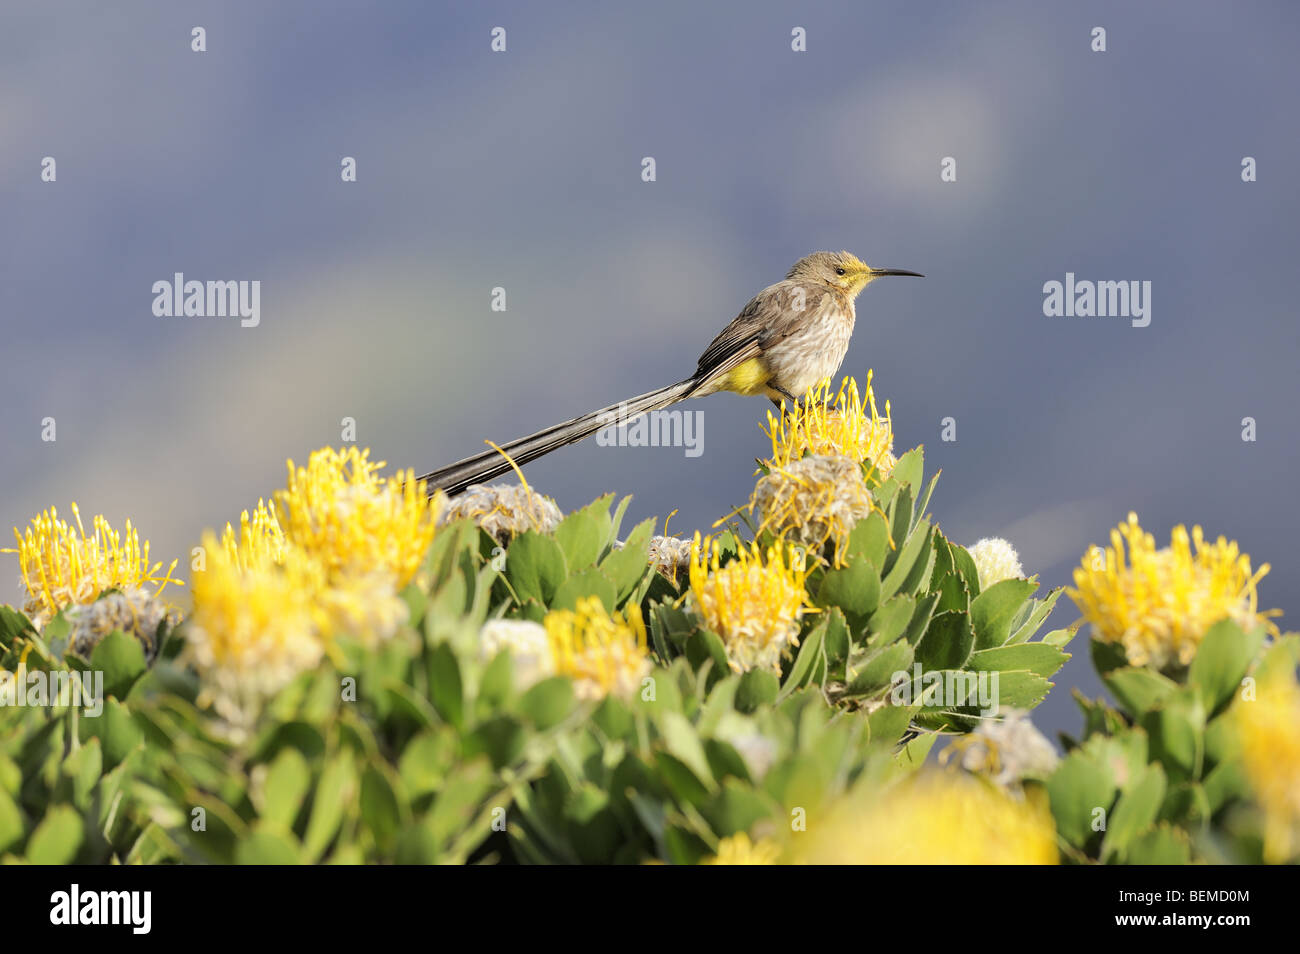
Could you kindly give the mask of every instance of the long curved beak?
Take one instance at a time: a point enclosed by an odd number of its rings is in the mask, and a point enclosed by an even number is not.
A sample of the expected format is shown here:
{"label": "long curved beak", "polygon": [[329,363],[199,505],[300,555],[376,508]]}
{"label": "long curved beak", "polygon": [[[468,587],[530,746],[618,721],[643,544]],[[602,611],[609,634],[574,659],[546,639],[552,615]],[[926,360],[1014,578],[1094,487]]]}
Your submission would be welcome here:
{"label": "long curved beak", "polygon": [[884,276],[898,276],[925,277],[923,274],[908,270],[887,268],[872,268],[870,273],[873,278]]}

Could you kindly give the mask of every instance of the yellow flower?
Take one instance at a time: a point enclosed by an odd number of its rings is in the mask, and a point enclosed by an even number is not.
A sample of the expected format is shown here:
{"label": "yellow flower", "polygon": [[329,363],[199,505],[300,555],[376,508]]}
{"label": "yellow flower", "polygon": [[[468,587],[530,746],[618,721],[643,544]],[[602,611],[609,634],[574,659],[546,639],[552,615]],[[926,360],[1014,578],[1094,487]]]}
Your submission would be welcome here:
{"label": "yellow flower", "polygon": [[141,542],[137,531],[128,519],[123,533],[114,530],[102,515],[94,517],[92,537],[85,534],[77,505],[72,503],[75,527],[58,517],[56,508],[52,507],[33,519],[23,536],[14,528],[18,548],[1,551],[19,554],[21,580],[28,595],[24,610],[39,631],[63,607],[91,602],[104,591],[110,589],[135,589],[146,583],[156,584],[153,596],[160,596],[168,583],[184,584],[170,575],[178,563],[174,560],[163,574],[161,563],[149,564],[149,541]]}
{"label": "yellow flower", "polygon": [[396,591],[392,574],[382,569],[368,574],[354,573],[335,576],[317,595],[318,604],[326,619],[323,632],[327,648],[337,634],[355,636],[364,646],[371,647],[392,637],[409,618],[409,607]]}
{"label": "yellow flower", "polygon": [[273,509],[269,508],[264,500],[259,499],[257,507],[251,516],[248,511],[242,511],[239,533],[228,523],[223,534],[221,545],[226,557],[238,568],[245,571],[259,570],[279,565],[285,546],[285,538]]}
{"label": "yellow flower", "polygon": [[317,595],[325,588],[321,565],[294,548],[285,548],[280,565],[245,569],[208,532],[202,541],[209,555],[206,568],[196,574],[193,583],[194,609],[186,624],[186,659],[198,670],[203,685],[199,704],[210,705],[233,726],[248,726],[255,718],[262,700],[276,692],[300,673],[318,667],[326,650],[320,632],[323,617],[317,606]]}
{"label": "yellow flower", "polygon": [[855,524],[871,512],[873,503],[858,462],[844,456],[811,455],[774,468],[757,482],[750,500],[750,510],[760,517],[759,531],[769,531],[778,536],[789,536],[804,546],[819,552],[828,541],[834,541],[834,563],[841,566],[844,547]]}
{"label": "yellow flower", "polygon": [[327,448],[313,452],[305,468],[297,468],[289,461],[288,489],[276,493],[278,521],[287,540],[321,562],[329,577],[363,575],[379,570],[390,572],[398,591],[407,584],[417,571],[434,536],[441,498],[427,499],[424,485],[416,481],[411,470],[390,478],[380,478],[376,472],[386,464],[369,461],[369,451],[349,447],[345,452]]}
{"label": "yellow flower", "polygon": [[740,549],[735,558],[722,566],[717,541],[713,541],[710,556],[696,534],[689,572],[690,585],[689,603],[706,627],[722,638],[731,668],[738,673],[761,667],[779,672],[782,660],[798,642],[800,619],[807,606],[804,582],[808,573],[799,554],[792,554],[788,564],[782,547],[770,547],[764,559],[756,543]]}
{"label": "yellow flower", "polygon": [[1143,531],[1134,512],[1129,514],[1127,521],[1111,532],[1111,548],[1091,547],[1074,574],[1075,589],[1068,591],[1099,640],[1122,645],[1130,664],[1164,670],[1186,666],[1193,660],[1206,629],[1226,617],[1248,630],[1262,623],[1277,612],[1258,613],[1256,584],[1270,569],[1267,563],[1252,573],[1249,557],[1222,536],[1213,544],[1206,543],[1201,527],[1195,526],[1190,537],[1182,524],[1172,530],[1170,547],[1157,550],[1153,536]]}
{"label": "yellow flower", "polygon": [[753,843],[745,832],[741,832],[720,840],[716,855],[705,863],[711,865],[776,865],[780,856],[780,847],[771,839],[760,839]]}
{"label": "yellow flower", "polygon": [[575,693],[581,699],[600,699],[611,694],[624,699],[629,699],[652,668],[647,646],[646,633],[639,606],[632,605],[625,614],[607,612],[597,596],[578,599],[576,610],[552,610],[543,619],[556,673],[570,677],[574,682]]}
{"label": "yellow flower", "polygon": [[503,546],[507,546],[514,536],[529,530],[545,533],[555,529],[563,515],[553,500],[534,491],[525,483],[514,485],[473,486],[453,500],[441,516],[438,524],[443,525],[459,519],[470,519]]}
{"label": "yellow flower", "polygon": [[872,465],[874,473],[882,479],[889,476],[897,462],[892,452],[893,440],[889,401],[885,407],[885,416],[881,417],[877,410],[872,383],[873,372],[868,371],[865,399],[860,397],[856,380],[846,376],[832,399],[829,379],[812,389],[806,399],[792,409],[782,408],[779,418],[768,411],[768,426],[765,431],[772,443],[771,466],[783,466],[810,453],[816,455],[842,455],[858,462],[865,461]]}
{"label": "yellow flower", "polygon": [[1240,700],[1232,707],[1242,751],[1242,763],[1264,814],[1265,861],[1282,864],[1300,854],[1300,689],[1292,673],[1286,672],[1262,680],[1256,700]]}
{"label": "yellow flower", "polygon": [[788,846],[789,861],[803,864],[907,864],[911,865],[1016,864],[1055,864],[1059,861],[1053,820],[1047,806],[1040,801],[1020,799],[974,776],[947,772],[927,772],[911,776],[881,792],[851,795],[830,809],[823,820],[810,811],[805,832],[794,833]]}

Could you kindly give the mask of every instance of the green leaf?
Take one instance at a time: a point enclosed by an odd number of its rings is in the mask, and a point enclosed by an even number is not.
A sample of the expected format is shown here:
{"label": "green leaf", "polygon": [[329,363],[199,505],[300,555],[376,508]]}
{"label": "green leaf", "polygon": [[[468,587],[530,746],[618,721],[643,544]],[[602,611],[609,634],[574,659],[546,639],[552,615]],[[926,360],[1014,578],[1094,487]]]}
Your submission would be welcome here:
{"label": "green leaf", "polygon": [[683,715],[673,712],[664,712],[658,723],[668,753],[690,769],[699,781],[710,791],[716,788],[716,783],[713,778],[704,749],[695,730],[690,723]]}
{"label": "green leaf", "polygon": [[1191,845],[1189,836],[1182,830],[1163,823],[1137,836],[1131,841],[1126,854],[1126,862],[1131,865],[1188,865],[1191,861]]}
{"label": "green leaf", "polygon": [[126,698],[134,684],[145,672],[147,668],[143,650],[139,642],[119,630],[115,630],[97,644],[92,652],[90,661],[92,670],[103,671],[104,692],[121,700]]}
{"label": "green leaf", "polygon": [[432,704],[440,716],[453,726],[463,729],[464,721],[464,705],[462,681],[457,657],[448,643],[439,643],[430,650],[428,662],[429,687]]}
{"label": "green leaf", "polygon": [[617,607],[617,591],[613,581],[602,569],[591,567],[572,574],[559,586],[552,602],[552,608],[576,610],[578,600],[587,597],[598,597],[607,612],[613,612]]}
{"label": "green leaf", "polygon": [[503,649],[495,655],[485,668],[480,678],[478,689],[475,699],[475,711],[480,718],[503,710],[513,692],[514,682],[514,669],[511,653],[508,649]]}
{"label": "green leaf", "polygon": [[457,753],[458,739],[457,733],[445,726],[420,732],[408,742],[398,761],[398,773],[413,799],[437,791],[454,762]]}
{"label": "green leaf", "polygon": [[1205,726],[1205,709],[1200,697],[1194,690],[1182,690],[1165,698],[1161,705],[1145,713],[1140,722],[1148,734],[1151,757],[1162,764],[1170,781],[1175,782],[1199,778],[1203,759],[1202,739]]}
{"label": "green leaf", "polygon": [[776,675],[768,670],[755,669],[747,672],[740,678],[735,699],[735,708],[742,713],[750,713],[775,702],[779,689],[779,681]]}
{"label": "green leaf", "polygon": [[396,835],[403,823],[401,803],[397,791],[386,773],[375,765],[370,765],[362,773],[360,793],[361,818],[374,837],[382,852],[391,851]]}
{"label": "green leaf", "polygon": [[1150,764],[1143,773],[1130,784],[1120,797],[1110,817],[1108,827],[1102,843],[1101,856],[1103,861],[1110,861],[1122,856],[1129,843],[1135,836],[1149,828],[1155,823],[1166,792],[1166,781],[1164,772],[1158,764]]}
{"label": "green leaf", "polygon": [[866,694],[889,684],[894,673],[908,670],[913,662],[914,649],[911,644],[902,639],[887,644],[868,659],[865,665],[859,666],[856,674],[850,673],[850,680],[845,694],[850,696]]}
{"label": "green leaf", "polygon": [[892,471],[891,476],[900,483],[910,485],[914,495],[919,492],[924,470],[923,448],[918,446],[900,456]]}
{"label": "green leaf", "polygon": [[285,829],[292,828],[312,781],[312,774],[305,758],[297,749],[285,748],[277,756],[268,769],[262,792],[261,816]]}
{"label": "green leaf", "polygon": [[568,570],[562,549],[555,539],[533,530],[528,530],[512,539],[506,554],[505,576],[520,600],[533,599],[546,606],[550,605],[557,590],[567,576]]}
{"label": "green leaf", "polygon": [[1025,621],[1015,630],[1006,642],[1012,644],[1018,644],[1029,640],[1051,613],[1056,603],[1064,592],[1064,588],[1057,587],[1041,600],[1033,600],[1030,612]]}
{"label": "green leaf", "polygon": [[[593,566],[599,557],[607,541],[609,519],[606,512],[603,524],[589,509],[573,511],[563,519],[554,531],[555,539],[562,549],[568,568],[577,569]],[[604,498],[606,511],[610,497]]]}
{"label": "green leaf", "polygon": [[749,830],[755,823],[772,815],[772,806],[769,800],[749,786],[741,784],[734,779],[726,779],[720,790],[699,810],[715,832],[724,837]]}
{"label": "green leaf", "polygon": [[872,648],[893,642],[903,635],[916,610],[916,601],[912,596],[898,595],[880,605],[867,621],[866,630],[868,634],[867,645]]}
{"label": "green leaf", "polygon": [[0,790],[0,854],[4,853],[20,843],[23,837],[24,831],[22,814],[14,800],[8,792]]}
{"label": "green leaf", "polygon": [[1062,667],[1071,657],[1054,646],[1038,643],[1026,643],[1015,645],[1006,645],[977,651],[972,654],[969,666],[975,670],[1028,670],[1049,678]]}
{"label": "green leaf", "polygon": [[557,724],[566,717],[573,707],[574,693],[571,681],[567,677],[557,676],[542,681],[533,686],[520,698],[519,709],[538,729],[545,730]]}
{"label": "green leaf", "polygon": [[301,864],[300,854],[291,834],[276,827],[259,825],[245,838],[239,841],[235,849],[235,863],[239,865],[259,865],[280,866]]}
{"label": "green leaf", "polygon": [[824,619],[804,636],[793,664],[785,677],[779,698],[784,698],[805,684],[812,676],[818,663],[822,657],[823,639],[828,624]]}
{"label": "green leaf", "polygon": [[31,835],[27,848],[26,857],[30,863],[40,865],[66,865],[73,862],[85,838],[84,824],[80,814],[69,805],[59,805],[50,809]]}
{"label": "green leaf", "polygon": [[1059,834],[1074,846],[1081,848],[1087,844],[1114,800],[1117,790],[1111,769],[1105,764],[1096,760],[1081,750],[1075,750],[1063,759],[1048,781],[1047,786],[1052,811]]}
{"label": "green leaf", "polygon": [[1132,715],[1138,716],[1153,708],[1179,688],[1177,683],[1155,671],[1142,667],[1127,667],[1112,670],[1103,675],[1103,681],[1126,711]]}
{"label": "green leaf", "polygon": [[1011,622],[1027,598],[1038,587],[1036,582],[1018,579],[1007,579],[994,584],[979,594],[971,603],[970,614],[976,637],[976,649],[986,649],[1003,645],[1009,639]]}
{"label": "green leaf", "polygon": [[[918,563],[923,567],[929,562],[931,535],[928,519],[921,519],[900,549],[896,558],[882,581],[880,590],[882,599],[887,599],[898,593],[909,580]],[[905,489],[900,495],[907,494]],[[913,588],[906,592],[914,592]]]}
{"label": "green leaf", "polygon": [[865,518],[858,521],[849,535],[846,553],[859,555],[876,567],[883,566],[886,555],[889,551],[889,528],[885,519],[878,511],[874,511]]}
{"label": "green leaf", "polygon": [[72,800],[75,806],[83,812],[88,810],[92,791],[101,778],[103,763],[101,746],[97,739],[91,739],[89,743],[83,745],[66,759],[62,767],[64,774],[72,782]]}
{"label": "green leaf", "polygon": [[1215,714],[1227,705],[1263,644],[1265,632],[1262,626],[1247,633],[1230,620],[1226,619],[1211,626],[1206,632],[1188,671],[1188,684],[1198,689],[1209,714]]}
{"label": "green leaf", "polygon": [[616,598],[620,604],[633,592],[647,573],[653,572],[648,564],[648,547],[654,528],[654,518],[649,518],[636,526],[629,535],[621,549],[610,551],[600,563],[600,567],[614,583],[616,590]]}
{"label": "green leaf", "polygon": [[999,673],[999,682],[997,696],[997,703],[1000,708],[1010,708],[1031,709],[1037,706],[1046,696],[1052,684],[1048,679],[1034,672],[1018,670]]}
{"label": "green leaf", "polygon": [[351,804],[357,793],[357,781],[350,751],[344,750],[332,758],[326,765],[313,795],[312,810],[303,839],[303,855],[310,864],[318,861],[333,840],[342,823],[345,807]]}
{"label": "green leaf", "polygon": [[980,589],[977,568],[968,550],[960,545],[953,543],[951,547],[956,568],[969,592],[972,600],[980,594]]}
{"label": "green leaf", "polygon": [[961,669],[970,657],[975,635],[971,628],[971,620],[965,613],[947,612],[935,616],[916,648],[916,661],[926,670]]}
{"label": "green leaf", "polygon": [[879,603],[881,587],[878,571],[863,558],[854,558],[845,568],[828,570],[823,576],[816,597],[816,604],[823,607],[837,606],[842,610],[853,634],[861,633],[869,616],[876,610]]}

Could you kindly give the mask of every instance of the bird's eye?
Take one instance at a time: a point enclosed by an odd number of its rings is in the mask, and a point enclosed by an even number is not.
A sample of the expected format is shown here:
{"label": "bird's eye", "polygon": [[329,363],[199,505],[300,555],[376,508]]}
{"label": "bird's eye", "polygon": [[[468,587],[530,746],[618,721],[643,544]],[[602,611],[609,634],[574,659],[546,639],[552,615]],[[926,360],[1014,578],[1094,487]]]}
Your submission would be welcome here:
{"label": "bird's eye", "polygon": [[846,273],[844,267],[836,267],[836,275],[842,276]]}

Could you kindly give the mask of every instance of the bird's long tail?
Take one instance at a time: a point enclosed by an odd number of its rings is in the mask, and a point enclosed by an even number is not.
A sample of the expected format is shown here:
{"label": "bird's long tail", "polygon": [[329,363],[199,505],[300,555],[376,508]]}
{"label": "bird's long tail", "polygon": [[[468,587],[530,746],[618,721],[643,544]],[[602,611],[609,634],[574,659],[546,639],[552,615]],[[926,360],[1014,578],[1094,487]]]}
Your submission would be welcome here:
{"label": "bird's long tail", "polygon": [[431,494],[439,488],[449,495],[456,495],[471,485],[488,481],[511,469],[511,461],[521,466],[559,448],[578,441],[611,424],[622,424],[640,415],[662,409],[686,398],[697,388],[699,382],[692,378],[670,386],[646,393],[550,427],[501,446],[500,450],[486,451],[421,476]]}

